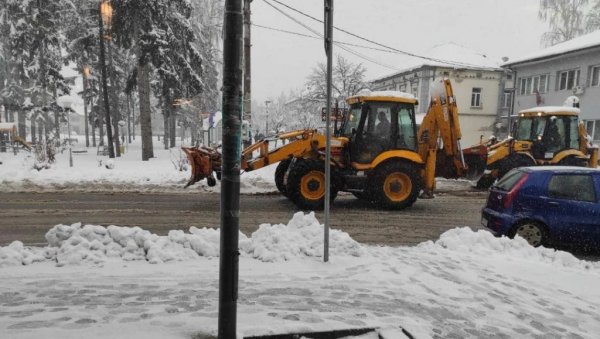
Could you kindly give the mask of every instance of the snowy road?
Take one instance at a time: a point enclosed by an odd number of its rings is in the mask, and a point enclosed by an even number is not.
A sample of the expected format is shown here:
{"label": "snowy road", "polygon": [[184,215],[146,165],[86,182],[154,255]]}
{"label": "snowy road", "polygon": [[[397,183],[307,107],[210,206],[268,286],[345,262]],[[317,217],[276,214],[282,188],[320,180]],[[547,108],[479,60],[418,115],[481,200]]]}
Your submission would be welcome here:
{"label": "snowy road", "polygon": [[[190,226],[203,227],[219,227],[219,195],[209,193],[197,194],[113,193],[0,193],[0,246],[18,240],[28,243],[45,243],[44,235],[48,229],[57,224],[78,222],[103,225],[140,226],[158,234],[164,234],[173,229],[187,230]],[[414,245],[424,241],[438,239],[440,234],[451,228],[466,226],[479,229],[480,210],[485,201],[485,192],[449,192],[438,196],[432,200],[418,200],[414,206],[403,211],[381,211],[365,205],[350,195],[342,194],[335,201],[332,212],[332,226],[348,233],[359,242],[369,244],[402,245]],[[285,198],[277,194],[262,195],[241,195],[241,227],[245,235],[255,231],[261,223],[286,223],[296,211],[296,207]],[[319,212],[318,219],[323,219]]]}

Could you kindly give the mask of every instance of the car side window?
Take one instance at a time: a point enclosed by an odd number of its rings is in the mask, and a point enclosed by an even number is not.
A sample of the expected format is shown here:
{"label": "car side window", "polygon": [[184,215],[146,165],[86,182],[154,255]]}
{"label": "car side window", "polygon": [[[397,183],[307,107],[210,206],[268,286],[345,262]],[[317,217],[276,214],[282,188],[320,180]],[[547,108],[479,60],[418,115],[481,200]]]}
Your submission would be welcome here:
{"label": "car side window", "polygon": [[595,202],[596,200],[596,194],[593,179],[590,175],[581,174],[579,175],[568,175],[554,174],[550,180],[548,187],[548,191],[549,197],[560,199]]}

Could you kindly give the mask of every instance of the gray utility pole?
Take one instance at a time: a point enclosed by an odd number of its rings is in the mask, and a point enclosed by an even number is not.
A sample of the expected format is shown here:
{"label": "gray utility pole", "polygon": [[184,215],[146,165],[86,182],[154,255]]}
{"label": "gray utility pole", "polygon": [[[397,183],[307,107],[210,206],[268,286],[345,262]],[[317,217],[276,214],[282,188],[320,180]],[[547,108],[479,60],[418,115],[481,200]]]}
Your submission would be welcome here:
{"label": "gray utility pole", "polygon": [[324,0],[325,32],[325,49],[327,57],[327,91],[326,114],[326,146],[325,171],[325,191],[324,212],[325,216],[324,233],[324,262],[328,262],[329,258],[329,233],[330,215],[331,175],[330,171],[331,155],[331,141],[330,143],[331,133],[330,127],[331,121],[332,80],[332,64],[333,32],[333,0]]}
{"label": "gray utility pole", "polygon": [[241,149],[242,75],[239,71],[242,62],[243,26],[242,0],[226,0],[224,16],[223,81],[223,111],[222,166],[220,224],[220,250],[218,339],[235,339],[237,327],[237,308],[239,261],[239,251],[238,247],[239,237],[240,175]]}
{"label": "gray utility pole", "polygon": [[244,17],[244,87],[243,85],[244,92],[243,105],[244,109],[243,116],[243,120],[249,121],[247,122],[251,124],[251,10],[250,5],[253,0],[244,0],[244,5],[243,9]]}

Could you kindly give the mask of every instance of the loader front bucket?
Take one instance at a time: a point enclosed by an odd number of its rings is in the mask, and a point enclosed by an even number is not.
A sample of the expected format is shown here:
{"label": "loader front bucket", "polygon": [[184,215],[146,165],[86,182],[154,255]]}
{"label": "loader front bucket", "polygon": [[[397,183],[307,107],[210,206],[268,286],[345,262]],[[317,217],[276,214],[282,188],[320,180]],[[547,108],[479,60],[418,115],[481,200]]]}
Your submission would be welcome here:
{"label": "loader front bucket", "polygon": [[465,178],[472,181],[476,181],[480,179],[484,174],[486,169],[487,159],[487,153],[488,151],[486,146],[482,144],[478,145],[472,146],[463,150],[463,154],[465,162],[467,166],[467,170],[465,174]]}
{"label": "loader front bucket", "polygon": [[221,158],[221,154],[212,148],[202,147],[182,147],[182,149],[186,154],[191,167],[191,177],[185,187],[192,185],[206,178],[209,186],[215,186],[216,180],[213,174],[215,170],[220,172]]}

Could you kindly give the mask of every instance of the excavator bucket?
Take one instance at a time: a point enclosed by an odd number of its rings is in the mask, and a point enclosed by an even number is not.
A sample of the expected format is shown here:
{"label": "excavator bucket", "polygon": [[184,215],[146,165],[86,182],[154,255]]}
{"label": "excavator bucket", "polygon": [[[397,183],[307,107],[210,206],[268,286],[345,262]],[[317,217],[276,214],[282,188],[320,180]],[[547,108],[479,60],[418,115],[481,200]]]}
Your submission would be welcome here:
{"label": "excavator bucket", "polygon": [[208,186],[216,186],[216,180],[214,176],[214,172],[220,173],[221,169],[221,155],[216,149],[205,147],[182,147],[182,149],[186,154],[191,167],[191,176],[185,187],[187,187],[206,178]]}

